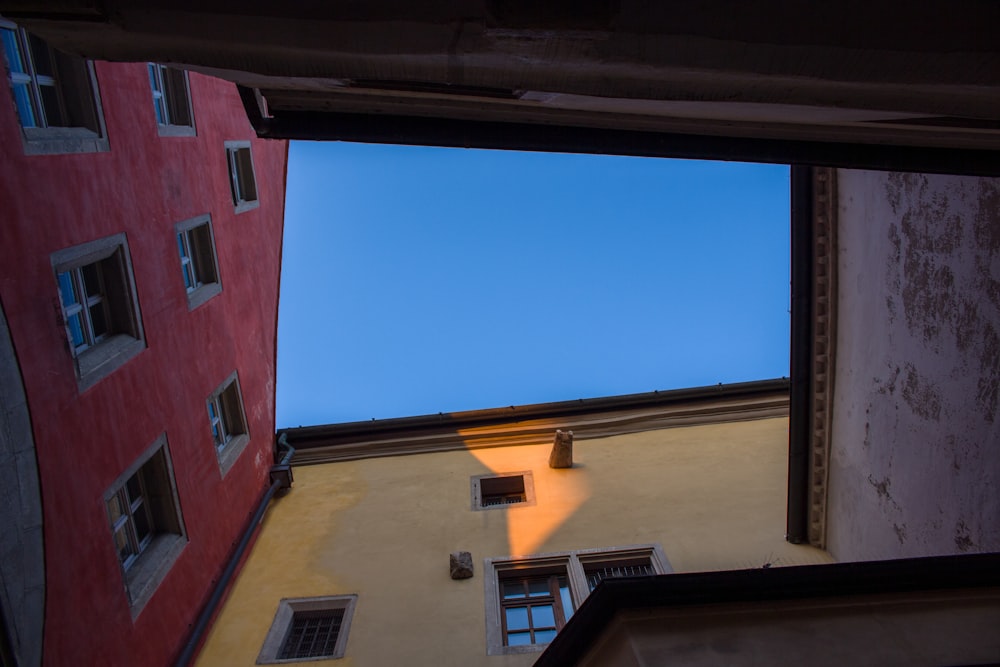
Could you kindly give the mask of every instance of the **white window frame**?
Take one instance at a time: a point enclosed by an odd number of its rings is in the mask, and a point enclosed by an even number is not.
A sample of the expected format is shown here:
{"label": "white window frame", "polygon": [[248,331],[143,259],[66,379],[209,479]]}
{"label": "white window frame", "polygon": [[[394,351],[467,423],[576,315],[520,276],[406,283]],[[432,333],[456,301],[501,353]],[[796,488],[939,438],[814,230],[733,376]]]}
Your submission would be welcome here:
{"label": "white window frame", "polygon": [[[280,600],[275,616],[255,664],[289,664],[342,658],[345,654],[351,623],[358,598],[357,594],[301,598],[284,598]],[[344,609],[344,613],[333,654],[304,658],[282,659],[278,658],[288,637],[296,613],[333,611]]]}
{"label": "white window frame", "polygon": [[[62,71],[65,77],[42,75],[37,72],[27,31],[10,21],[0,17],[0,30],[8,31],[13,38],[10,43],[18,55],[20,62],[15,67],[5,58],[12,100],[21,125],[24,150],[27,155],[56,154],[109,151],[109,146],[100,95],[92,62],[47,48],[55,68],[70,62],[71,67]],[[52,88],[64,115],[68,114],[65,100],[68,93],[79,99],[76,109],[87,108],[88,125],[53,125],[47,117],[42,94],[42,88]],[[27,90],[31,118],[25,118],[16,100],[18,87]]]}
{"label": "white window frame", "polygon": [[213,227],[210,215],[202,215],[176,224],[174,229],[181,267],[182,280],[187,296],[189,310],[195,309],[222,291]]}
{"label": "white window frame", "polygon": [[[177,492],[167,438],[164,432],[110,485],[103,498],[104,506],[111,532],[113,552],[120,565],[132,618],[136,618],[179,557],[188,540]],[[148,522],[149,533],[140,540],[136,533],[135,516],[141,511]],[[125,532],[131,552],[123,559],[118,549],[116,535]],[[137,497],[132,497],[126,488],[132,479],[136,479],[141,490]],[[116,516],[112,505],[125,501],[125,512]]]}
{"label": "white window frame", "polygon": [[[247,141],[226,141],[225,145],[228,169],[230,177],[231,191],[235,212],[239,213],[259,207],[259,194],[256,181],[251,142]],[[250,172],[248,176],[244,171],[244,162],[239,158],[241,151],[246,151]],[[246,180],[252,188],[252,193],[247,191],[243,184]]]}
{"label": "white window frame", "polygon": [[[590,592],[585,571],[588,564],[647,558],[656,575],[672,573],[672,568],[660,544],[639,544],[619,547],[587,549],[527,556],[485,558],[484,576],[486,611],[487,656],[541,652],[549,644],[536,644],[516,646],[506,646],[503,627],[500,585],[505,576],[515,573],[519,576],[529,577],[536,573],[541,576],[565,569],[568,578],[574,613],[582,605]],[[566,617],[567,621],[573,613],[568,613]]]}
{"label": "white window frame", "polygon": [[[196,136],[188,75],[187,71],[158,63],[149,62],[146,67],[149,76],[155,116],[157,120],[158,132],[161,137]],[[185,107],[187,119],[176,118],[171,109],[178,105]]]}
{"label": "white window frame", "polygon": [[[79,391],[87,389],[106,377],[144,349],[146,345],[126,234],[122,233],[58,251],[50,256],[56,283],[55,287],[63,318],[63,326],[69,350],[73,360]],[[99,294],[87,296],[82,272],[92,265],[98,265]],[[91,314],[94,307],[102,308],[107,332],[96,332]],[[79,322],[83,341],[78,343],[73,334],[73,321]],[[72,286],[74,301],[66,302],[66,285]],[[107,283],[109,273],[115,278],[113,286]],[[108,294],[113,291],[117,294],[113,299]]]}
{"label": "white window frame", "polygon": [[224,477],[251,440],[237,372],[233,371],[231,375],[213,391],[206,401],[210,428],[209,430],[218,459],[221,473]]}

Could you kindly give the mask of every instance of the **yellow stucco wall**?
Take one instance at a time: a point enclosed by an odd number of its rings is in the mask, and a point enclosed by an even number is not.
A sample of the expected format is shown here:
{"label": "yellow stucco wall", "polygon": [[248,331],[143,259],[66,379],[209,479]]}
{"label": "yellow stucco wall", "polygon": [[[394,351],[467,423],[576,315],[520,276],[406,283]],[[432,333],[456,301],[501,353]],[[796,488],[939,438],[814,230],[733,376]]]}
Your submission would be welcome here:
{"label": "yellow stucco wall", "polygon": [[[345,659],[308,664],[357,665],[497,666],[530,665],[539,655],[486,656],[483,558],[649,543],[660,543],[675,572],[830,562],[828,554],[810,547],[791,545],[784,540],[787,463],[787,418],[666,429],[574,443],[574,469],[554,470],[546,466],[551,446],[524,446],[382,458],[295,468],[295,487],[271,506],[256,544],[205,644],[198,665],[253,665],[281,598],[358,593]],[[482,511],[471,510],[470,478],[477,474],[532,470],[537,505]],[[447,562],[450,551],[471,550],[476,570],[473,579],[451,581]]]}

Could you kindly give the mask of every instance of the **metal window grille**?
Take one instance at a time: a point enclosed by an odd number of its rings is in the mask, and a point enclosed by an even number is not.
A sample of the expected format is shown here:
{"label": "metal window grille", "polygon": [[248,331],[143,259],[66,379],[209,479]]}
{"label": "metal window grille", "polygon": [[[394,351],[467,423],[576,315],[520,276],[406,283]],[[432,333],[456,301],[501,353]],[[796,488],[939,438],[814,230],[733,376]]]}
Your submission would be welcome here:
{"label": "metal window grille", "polygon": [[525,502],[526,501],[526,497],[524,493],[515,493],[511,494],[483,495],[481,505],[484,507]]}
{"label": "metal window grille", "polygon": [[295,614],[287,636],[277,659],[296,659],[333,656],[344,615],[343,609],[318,612],[300,613]]}
{"label": "metal window grille", "polygon": [[509,475],[497,477],[480,479],[480,507],[489,507],[527,502],[527,498],[524,479],[523,475]]}
{"label": "metal window grille", "polygon": [[605,579],[632,576],[646,576],[655,574],[652,565],[648,563],[643,563],[639,564],[607,564],[594,567],[589,567],[585,570],[590,591],[593,591],[601,581]]}

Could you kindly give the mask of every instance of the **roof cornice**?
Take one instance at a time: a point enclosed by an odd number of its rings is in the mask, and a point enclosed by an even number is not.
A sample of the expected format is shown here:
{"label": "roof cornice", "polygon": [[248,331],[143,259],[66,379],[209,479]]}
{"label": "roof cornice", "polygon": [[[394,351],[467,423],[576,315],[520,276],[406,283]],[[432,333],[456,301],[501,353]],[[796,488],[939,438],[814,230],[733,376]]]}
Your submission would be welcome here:
{"label": "roof cornice", "polygon": [[551,443],[555,429],[572,430],[576,440],[597,438],[664,428],[788,416],[788,379],[777,379],[618,396],[411,417],[283,429],[288,441],[297,451],[292,463],[302,465],[377,457],[519,445],[533,445]]}

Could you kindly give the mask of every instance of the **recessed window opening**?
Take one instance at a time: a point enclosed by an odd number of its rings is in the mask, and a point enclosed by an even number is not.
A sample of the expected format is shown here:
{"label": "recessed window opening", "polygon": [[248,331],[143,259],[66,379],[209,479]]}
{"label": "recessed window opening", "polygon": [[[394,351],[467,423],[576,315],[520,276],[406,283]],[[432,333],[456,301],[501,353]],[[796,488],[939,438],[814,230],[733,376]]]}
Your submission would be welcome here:
{"label": "recessed window opening", "polygon": [[280,600],[273,622],[257,659],[257,664],[282,664],[305,661],[341,658],[345,656],[353,611],[357,601],[357,594],[320,597],[287,599]]}
{"label": "recessed window opening", "polygon": [[648,576],[656,573],[650,561],[649,556],[634,558],[622,559],[606,562],[584,563],[584,570],[587,580],[589,590],[593,591],[604,579],[635,576]]}
{"label": "recessed window opening", "polygon": [[344,609],[322,611],[302,612],[295,614],[288,635],[283,644],[278,659],[293,659],[330,656],[334,651],[344,615]]}
{"label": "recessed window opening", "polygon": [[513,506],[535,505],[535,500],[533,479],[531,471],[503,473],[476,476],[471,479],[472,505],[472,510],[480,510],[501,509]]}
{"label": "recessed window opening", "polygon": [[549,643],[572,615],[574,609],[565,567],[561,567],[561,572],[542,576],[522,576],[515,572],[504,573],[500,580],[503,636],[505,646],[523,646]]}
{"label": "recessed window opening", "polygon": [[483,507],[526,502],[524,486],[524,477],[520,475],[506,477],[489,478],[481,480],[481,503]]}
{"label": "recessed window opening", "polygon": [[193,134],[193,125],[187,76],[186,71],[155,63],[148,63],[147,66],[150,82],[155,115],[162,135],[167,128],[184,129],[183,134]]}

